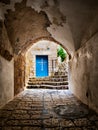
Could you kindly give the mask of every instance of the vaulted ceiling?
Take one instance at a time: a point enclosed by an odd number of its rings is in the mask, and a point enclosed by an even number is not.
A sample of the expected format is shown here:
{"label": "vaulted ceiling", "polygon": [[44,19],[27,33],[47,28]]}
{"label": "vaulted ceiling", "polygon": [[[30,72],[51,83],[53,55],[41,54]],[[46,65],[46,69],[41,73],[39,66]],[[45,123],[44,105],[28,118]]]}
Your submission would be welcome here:
{"label": "vaulted ceiling", "polygon": [[96,0],[85,0],[87,1],[79,0],[47,0],[18,0],[14,0],[16,1],[10,0],[1,0],[0,3],[0,20],[4,21],[8,35],[9,39],[11,43],[15,53],[17,54],[28,47],[35,42],[41,39],[53,40],[63,45],[69,52],[71,54],[76,50],[80,48],[97,30],[98,32],[98,25],[97,27],[98,19],[98,1]]}

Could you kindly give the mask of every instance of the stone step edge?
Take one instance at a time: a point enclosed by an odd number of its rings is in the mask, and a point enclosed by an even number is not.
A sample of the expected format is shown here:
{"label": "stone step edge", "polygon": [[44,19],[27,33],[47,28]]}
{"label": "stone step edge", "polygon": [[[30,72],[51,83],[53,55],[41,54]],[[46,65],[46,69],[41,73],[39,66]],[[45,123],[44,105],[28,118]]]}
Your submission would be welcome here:
{"label": "stone step edge", "polygon": [[44,82],[29,82],[26,84],[31,84],[29,85],[34,84],[39,84],[37,85],[42,84],[63,84],[66,83],[64,84],[68,83],[68,81],[64,81],[60,82],[61,81],[55,82],[49,81],[51,82],[46,82],[42,81]]}
{"label": "stone step edge", "polygon": [[61,81],[68,80],[67,76],[66,78],[57,78],[45,79],[31,79],[27,80],[32,82],[33,81]]}
{"label": "stone step edge", "polygon": [[33,77],[29,77],[29,79],[44,79],[53,78],[57,78],[68,77],[68,75],[54,75],[56,76],[51,76],[39,78]]}
{"label": "stone step edge", "polygon": [[43,88],[43,87],[47,89],[68,89],[69,88],[68,85],[62,85],[58,86],[48,85],[27,85],[26,87],[30,89],[35,88]]}

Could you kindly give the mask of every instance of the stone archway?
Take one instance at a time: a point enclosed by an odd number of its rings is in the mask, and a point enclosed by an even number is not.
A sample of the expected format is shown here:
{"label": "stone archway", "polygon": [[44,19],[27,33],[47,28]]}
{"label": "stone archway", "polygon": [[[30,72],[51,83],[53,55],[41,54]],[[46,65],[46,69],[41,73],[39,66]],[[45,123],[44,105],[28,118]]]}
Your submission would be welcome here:
{"label": "stone archway", "polygon": [[[29,77],[30,73],[30,67],[33,65],[30,63],[31,64],[28,69],[29,70],[25,71],[26,69],[26,55],[27,53],[25,52],[28,52],[28,49],[32,48],[33,45],[37,45],[35,44],[39,42],[43,40],[42,39],[38,40],[40,39],[36,40],[36,43],[34,40],[34,44],[32,40],[31,44],[30,42],[28,48],[25,48],[22,52],[21,54],[15,56],[14,67],[15,71],[14,75],[15,73],[15,81],[14,79],[15,83],[15,92],[14,90],[15,94],[15,95],[24,89],[27,81]],[[50,44],[54,44],[53,43],[58,45],[62,45],[60,44],[57,42],[57,43],[51,40],[50,39],[46,40],[46,38],[42,38],[45,40],[43,41],[46,41],[50,42]],[[50,69],[49,70],[49,75],[52,75],[50,73],[54,73],[50,71],[52,70],[50,63],[51,65],[52,63],[53,62],[49,63]],[[53,56],[54,54],[52,49],[51,55],[53,52]],[[34,78],[35,73],[33,76]],[[32,42],[32,47],[31,45]],[[50,58],[49,59],[50,61]],[[28,76],[25,76],[26,75]]]}

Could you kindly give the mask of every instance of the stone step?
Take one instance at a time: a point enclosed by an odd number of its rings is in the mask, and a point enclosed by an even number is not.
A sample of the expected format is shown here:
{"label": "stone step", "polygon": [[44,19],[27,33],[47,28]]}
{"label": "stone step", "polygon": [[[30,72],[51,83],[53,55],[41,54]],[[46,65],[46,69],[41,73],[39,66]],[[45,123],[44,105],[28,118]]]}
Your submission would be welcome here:
{"label": "stone step", "polygon": [[28,82],[28,85],[31,85],[42,84],[55,85],[68,85],[68,81],[58,82],[51,81],[53,82],[49,81],[41,81],[39,82]]}
{"label": "stone step", "polygon": [[62,85],[58,86],[48,85],[42,84],[40,85],[27,85],[27,88],[31,89],[38,88],[51,89],[68,89],[68,85]]}
{"label": "stone step", "polygon": [[69,76],[67,75],[54,75],[50,77],[54,78],[65,78]]}
{"label": "stone step", "polygon": [[67,80],[68,82],[68,77],[64,77],[66,78],[48,78],[44,79],[46,78],[42,79],[29,79],[29,82],[40,82],[43,81],[41,82],[48,81],[58,81],[56,82],[61,81],[66,81]]}
{"label": "stone step", "polygon": [[40,78],[30,77],[27,85],[27,88],[43,88],[58,89],[68,89],[68,74],[64,72],[56,72],[53,76],[45,77]]}
{"label": "stone step", "polygon": [[65,78],[52,78],[49,80],[54,81],[64,81],[68,80],[68,77],[63,77]]}
{"label": "stone step", "polygon": [[55,72],[54,75],[67,75],[69,73],[65,72]]}

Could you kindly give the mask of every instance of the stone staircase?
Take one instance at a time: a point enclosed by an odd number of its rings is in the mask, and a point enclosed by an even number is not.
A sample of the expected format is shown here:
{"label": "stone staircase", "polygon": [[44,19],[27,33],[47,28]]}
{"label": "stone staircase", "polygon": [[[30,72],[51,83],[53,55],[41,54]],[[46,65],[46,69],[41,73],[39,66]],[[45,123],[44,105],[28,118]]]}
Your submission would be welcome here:
{"label": "stone staircase", "polygon": [[62,64],[58,65],[58,68],[56,72],[54,72],[52,76],[41,78],[37,78],[30,76],[28,82],[26,86],[28,87],[26,88],[37,88],[52,89],[68,89],[68,67],[66,63],[60,63]]}
{"label": "stone staircase", "polygon": [[27,84],[27,88],[37,88],[52,89],[68,89],[68,74],[66,74],[63,72],[55,72],[55,74],[54,75],[49,77],[39,78],[30,77]]}

